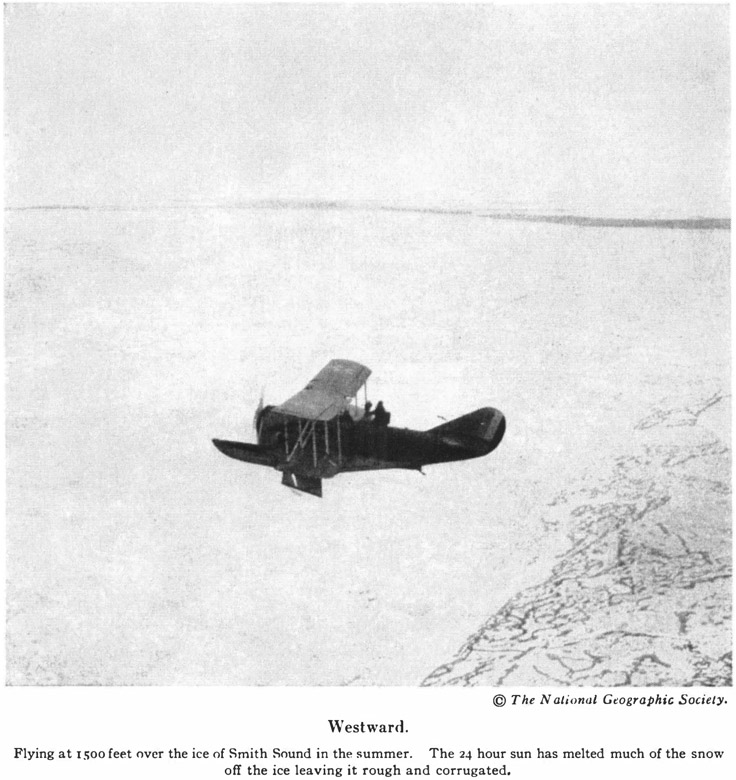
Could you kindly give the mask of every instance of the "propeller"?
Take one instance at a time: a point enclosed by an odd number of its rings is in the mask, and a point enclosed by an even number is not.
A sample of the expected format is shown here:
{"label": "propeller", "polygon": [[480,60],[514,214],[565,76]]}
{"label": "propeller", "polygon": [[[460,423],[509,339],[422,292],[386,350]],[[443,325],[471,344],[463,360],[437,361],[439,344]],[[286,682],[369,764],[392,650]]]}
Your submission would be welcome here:
{"label": "propeller", "polygon": [[253,422],[253,427],[256,432],[258,440],[260,439],[260,432],[258,428],[258,421],[261,413],[264,407],[264,398],[265,388],[262,388],[260,397],[258,405],[254,415]]}

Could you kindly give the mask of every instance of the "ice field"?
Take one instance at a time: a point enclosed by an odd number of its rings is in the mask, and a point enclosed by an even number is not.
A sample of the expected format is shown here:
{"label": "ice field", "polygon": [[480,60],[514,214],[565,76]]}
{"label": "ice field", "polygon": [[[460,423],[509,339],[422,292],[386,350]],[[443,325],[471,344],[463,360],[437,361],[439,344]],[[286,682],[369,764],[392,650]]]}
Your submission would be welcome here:
{"label": "ice field", "polygon": [[[729,231],[554,225],[447,214],[313,208],[174,208],[145,210],[19,210],[6,212],[7,529],[8,583],[7,682],[14,685],[418,685],[436,670],[429,682],[500,683],[514,663],[514,634],[499,637],[514,621],[514,604],[544,601],[524,665],[508,681],[517,684],[597,684],[579,675],[590,641],[611,673],[602,684],[654,683],[661,667],[629,661],[647,653],[600,637],[614,632],[654,634],[672,684],[688,684],[693,667],[663,658],[686,633],[713,660],[730,647]],[[270,404],[286,400],[335,356],[370,366],[369,397],[384,401],[395,425],[424,429],[485,405],[503,410],[509,427],[501,447],[486,458],[409,472],[345,474],[325,482],[322,501],[283,488],[278,472],[225,459],[210,443],[213,437],[254,441],[251,420],[262,391]],[[580,589],[616,588],[618,570],[656,600],[652,625],[603,597],[586,601],[589,618],[556,619],[556,604],[576,605]],[[687,549],[708,555],[717,575],[684,587],[676,536]],[[551,656],[560,658],[560,634],[574,624],[577,662],[553,670]],[[656,568],[647,555],[654,533],[666,536],[675,567]],[[624,531],[641,535],[623,559],[612,554]],[[619,509],[652,498],[654,515]],[[575,581],[577,592],[561,589],[560,580]],[[473,637],[462,661],[456,654]]]}

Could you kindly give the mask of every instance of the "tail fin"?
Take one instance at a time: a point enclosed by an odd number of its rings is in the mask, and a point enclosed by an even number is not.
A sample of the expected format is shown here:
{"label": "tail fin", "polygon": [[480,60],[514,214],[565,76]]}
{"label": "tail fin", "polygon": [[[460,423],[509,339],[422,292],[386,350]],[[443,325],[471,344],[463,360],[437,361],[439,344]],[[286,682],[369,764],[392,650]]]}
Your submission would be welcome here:
{"label": "tail fin", "polygon": [[479,439],[486,443],[487,451],[491,451],[499,445],[504,435],[506,426],[504,414],[494,408],[486,407],[467,414],[431,429],[430,432],[443,436],[451,436],[469,437],[473,439]]}

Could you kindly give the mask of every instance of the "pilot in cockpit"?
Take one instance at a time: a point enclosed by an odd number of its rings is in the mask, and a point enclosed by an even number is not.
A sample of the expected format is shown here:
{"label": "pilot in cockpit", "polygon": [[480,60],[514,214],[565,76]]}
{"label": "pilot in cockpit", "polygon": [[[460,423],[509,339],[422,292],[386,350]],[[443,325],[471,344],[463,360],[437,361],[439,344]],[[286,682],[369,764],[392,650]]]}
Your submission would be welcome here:
{"label": "pilot in cockpit", "polygon": [[376,425],[385,427],[389,425],[390,421],[391,415],[385,408],[382,401],[379,401],[376,407],[373,418]]}

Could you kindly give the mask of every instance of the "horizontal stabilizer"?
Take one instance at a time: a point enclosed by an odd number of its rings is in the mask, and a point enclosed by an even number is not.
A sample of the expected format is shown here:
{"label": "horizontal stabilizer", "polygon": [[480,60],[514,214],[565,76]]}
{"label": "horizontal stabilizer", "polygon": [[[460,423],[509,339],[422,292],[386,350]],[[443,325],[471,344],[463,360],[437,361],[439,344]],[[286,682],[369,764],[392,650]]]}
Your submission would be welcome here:
{"label": "horizontal stabilizer", "polygon": [[267,449],[259,445],[236,442],[223,440],[213,439],[213,443],[219,451],[232,458],[259,465],[274,467],[276,464],[276,458],[274,454]]}
{"label": "horizontal stabilizer", "polygon": [[322,497],[322,480],[319,478],[309,477],[293,474],[289,472],[283,472],[282,477],[282,484],[292,488],[318,497]]}

